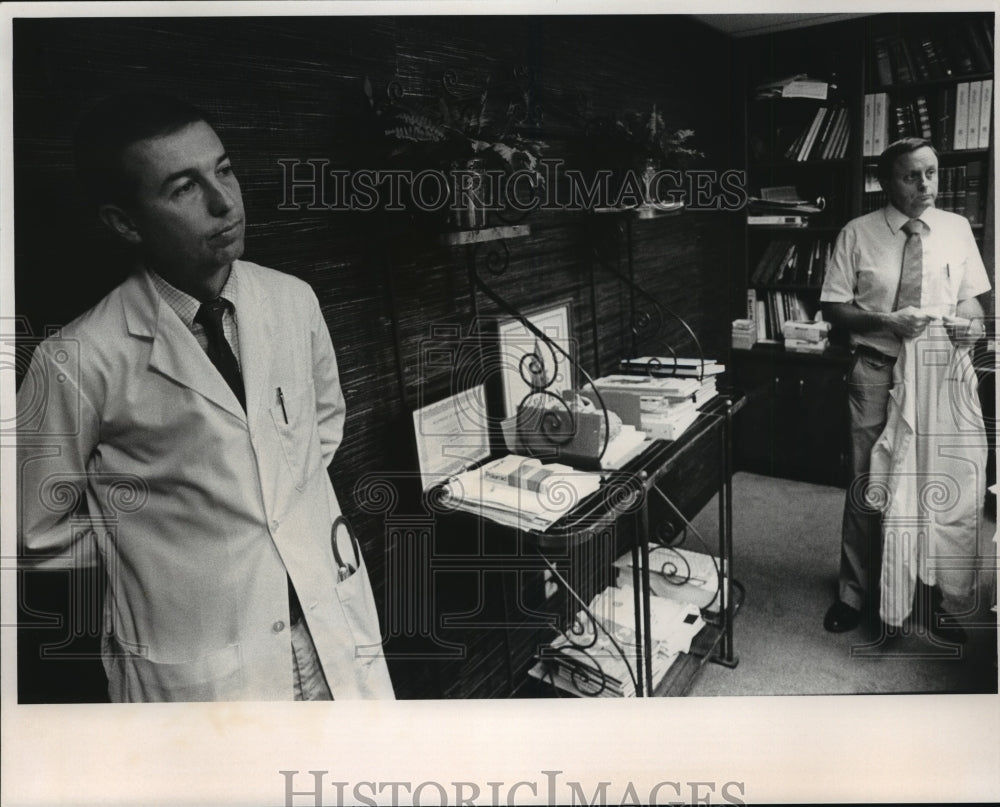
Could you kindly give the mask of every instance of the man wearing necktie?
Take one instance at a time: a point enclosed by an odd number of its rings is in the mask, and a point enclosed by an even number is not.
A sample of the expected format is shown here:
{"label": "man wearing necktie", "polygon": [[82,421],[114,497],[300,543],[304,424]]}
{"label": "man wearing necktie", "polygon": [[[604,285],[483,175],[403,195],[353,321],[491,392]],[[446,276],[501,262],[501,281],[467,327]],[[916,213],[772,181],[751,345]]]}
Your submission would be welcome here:
{"label": "man wearing necktie", "polygon": [[[345,409],[334,351],[316,296],[306,282],[243,260],[245,209],[231,159],[203,113],[172,97],[133,95],[112,98],[93,109],[78,127],[77,168],[104,224],[134,248],[138,265],[135,272],[96,306],[38,347],[19,393],[20,547],[25,564],[65,566],[96,554],[107,572],[103,660],[112,701],[311,700],[393,697],[372,590],[362,558],[343,576],[333,555],[330,532],[341,511],[326,471],[342,438]],[[78,345],[79,373],[60,372],[67,343]],[[80,528],[82,513],[91,529]]]}
{"label": "man wearing necktie", "polygon": [[[872,449],[886,426],[895,364],[904,343],[928,333],[928,327],[943,329],[955,345],[967,345],[984,334],[983,308],[976,298],[991,288],[967,218],[934,208],[938,179],[938,155],[928,141],[908,137],[890,145],[879,158],[878,178],[890,201],[886,207],[850,221],[838,236],[825,278],[821,298],[826,319],[849,332],[854,355],[848,381],[852,477],[844,508],[838,597],[825,616],[824,627],[833,633],[851,630],[874,613],[882,548],[881,517],[866,497]],[[919,379],[920,367],[910,366]]]}

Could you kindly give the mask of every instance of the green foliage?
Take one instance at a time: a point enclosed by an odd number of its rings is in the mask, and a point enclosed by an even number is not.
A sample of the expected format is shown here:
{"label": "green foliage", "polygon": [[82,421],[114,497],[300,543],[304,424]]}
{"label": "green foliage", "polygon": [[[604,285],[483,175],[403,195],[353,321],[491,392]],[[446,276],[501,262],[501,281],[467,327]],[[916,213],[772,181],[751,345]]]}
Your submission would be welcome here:
{"label": "green foliage", "polygon": [[502,98],[491,94],[489,83],[481,93],[463,96],[454,95],[445,84],[434,97],[422,99],[398,95],[380,102],[375,99],[370,80],[365,78],[364,91],[385,135],[390,142],[390,157],[413,168],[443,168],[455,163],[464,164],[475,158],[482,159],[490,167],[536,171],[538,158],[547,146],[543,141],[523,137],[515,131],[519,98]]}

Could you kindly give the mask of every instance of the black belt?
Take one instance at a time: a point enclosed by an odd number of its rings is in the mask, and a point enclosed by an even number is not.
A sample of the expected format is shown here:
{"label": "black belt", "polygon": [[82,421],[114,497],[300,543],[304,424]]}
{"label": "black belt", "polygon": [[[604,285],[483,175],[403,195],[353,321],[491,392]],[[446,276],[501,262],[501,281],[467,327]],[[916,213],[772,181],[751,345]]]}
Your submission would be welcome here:
{"label": "black belt", "polygon": [[896,363],[897,357],[888,355],[870,346],[858,343],[854,346],[853,350],[856,355],[866,356],[875,360],[891,364]]}

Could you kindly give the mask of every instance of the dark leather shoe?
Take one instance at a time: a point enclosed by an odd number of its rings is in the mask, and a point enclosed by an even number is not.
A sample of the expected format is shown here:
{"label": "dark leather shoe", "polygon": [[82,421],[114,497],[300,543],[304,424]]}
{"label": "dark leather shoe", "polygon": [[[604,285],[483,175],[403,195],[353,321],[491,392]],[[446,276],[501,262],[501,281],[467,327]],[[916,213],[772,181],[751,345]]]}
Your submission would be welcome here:
{"label": "dark leather shoe", "polygon": [[949,643],[958,644],[965,644],[968,639],[968,635],[964,628],[960,625],[950,623],[942,625],[940,621],[942,617],[947,618],[954,618],[945,611],[938,610],[933,612],[931,622],[930,629],[933,636]]}
{"label": "dark leather shoe", "polygon": [[824,627],[828,632],[839,633],[846,632],[855,629],[860,623],[862,619],[862,612],[838,600],[828,610],[824,619]]}

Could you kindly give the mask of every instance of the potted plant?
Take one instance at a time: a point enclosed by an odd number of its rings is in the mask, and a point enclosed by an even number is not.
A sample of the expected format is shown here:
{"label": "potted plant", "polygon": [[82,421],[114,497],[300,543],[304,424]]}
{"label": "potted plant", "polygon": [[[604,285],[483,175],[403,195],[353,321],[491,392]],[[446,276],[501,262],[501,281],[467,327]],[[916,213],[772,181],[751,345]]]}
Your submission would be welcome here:
{"label": "potted plant", "polygon": [[691,142],[695,134],[693,130],[687,128],[673,129],[667,126],[662,113],[655,102],[649,112],[629,112],[607,117],[588,120],[588,134],[598,158],[604,166],[617,170],[619,191],[628,183],[641,190],[641,204],[646,206],[662,204],[652,193],[651,179],[660,169],[683,170],[694,160],[705,156]]}
{"label": "potted plant", "polygon": [[487,172],[529,171],[538,181],[538,159],[547,144],[523,136],[517,132],[518,109],[522,109],[522,99],[510,93],[491,93],[489,80],[481,92],[462,95],[451,90],[455,80],[447,73],[437,92],[430,97],[407,96],[397,89],[382,100],[376,100],[370,81],[366,78],[364,87],[369,103],[389,144],[388,158],[393,164],[416,171],[432,169],[444,172],[452,186],[449,220],[453,227],[468,228],[485,226],[487,210],[500,208],[502,200],[493,198],[492,187],[487,180]]}

